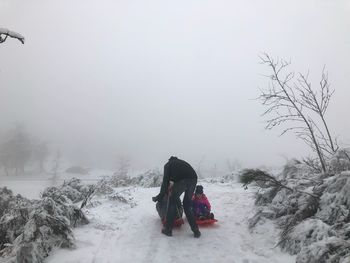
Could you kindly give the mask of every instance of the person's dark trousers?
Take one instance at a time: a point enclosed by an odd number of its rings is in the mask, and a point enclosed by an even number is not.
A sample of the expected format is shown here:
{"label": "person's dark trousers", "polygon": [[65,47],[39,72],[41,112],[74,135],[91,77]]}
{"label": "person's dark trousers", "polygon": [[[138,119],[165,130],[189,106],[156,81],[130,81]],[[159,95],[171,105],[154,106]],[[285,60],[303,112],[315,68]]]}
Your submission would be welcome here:
{"label": "person's dark trousers", "polygon": [[192,231],[198,230],[198,227],[196,223],[192,209],[192,197],[194,193],[197,182],[197,179],[185,179],[178,182],[175,182],[172,188],[171,194],[169,200],[169,205],[166,220],[166,226],[167,230],[171,230],[173,226],[174,221],[176,212],[176,202],[183,192],[185,193],[183,200],[183,205],[185,214],[188,221],[191,227]]}

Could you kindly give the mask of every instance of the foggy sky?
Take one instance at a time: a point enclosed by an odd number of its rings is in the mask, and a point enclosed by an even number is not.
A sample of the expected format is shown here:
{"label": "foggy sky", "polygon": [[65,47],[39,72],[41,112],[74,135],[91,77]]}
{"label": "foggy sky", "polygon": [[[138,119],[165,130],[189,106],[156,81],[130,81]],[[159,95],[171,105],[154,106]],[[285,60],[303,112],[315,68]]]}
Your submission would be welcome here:
{"label": "foggy sky", "polygon": [[326,117],[334,134],[344,143],[350,143],[349,99],[350,57],[350,1],[318,0],[274,1],[270,0],[234,1],[187,1],[183,0],[173,1],[59,0],[0,0],[0,26],[20,33],[27,38],[24,46],[13,38],[0,45],[0,130],[6,130],[16,122],[24,123],[33,134],[50,141],[52,148],[60,148],[66,157],[90,166],[101,166],[123,154],[142,167],[161,166],[172,154],[184,159],[196,166],[202,160],[210,166],[225,163],[227,159],[239,159],[244,166],[281,164],[286,158],[305,156],[309,153],[306,146],[292,135],[278,137],[281,129],[266,132],[261,114],[264,109],[255,98],[259,95],[259,89],[267,86],[268,80],[262,76],[267,69],[259,63],[258,55],[262,52],[292,60],[292,69],[303,72],[310,70],[312,79],[318,80],[324,65],[328,68],[331,85],[336,90]]}

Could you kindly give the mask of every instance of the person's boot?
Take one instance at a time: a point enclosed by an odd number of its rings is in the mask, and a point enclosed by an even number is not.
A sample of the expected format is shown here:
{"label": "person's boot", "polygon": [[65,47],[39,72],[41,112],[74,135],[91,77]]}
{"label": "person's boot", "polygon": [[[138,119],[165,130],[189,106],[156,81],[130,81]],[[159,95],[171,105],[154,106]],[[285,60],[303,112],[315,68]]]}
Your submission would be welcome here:
{"label": "person's boot", "polygon": [[212,213],[210,213],[210,219],[214,219],[214,214]]}
{"label": "person's boot", "polygon": [[163,228],[161,232],[163,234],[170,237],[171,235],[172,237],[172,230],[167,228]]}
{"label": "person's boot", "polygon": [[193,229],[194,236],[195,238],[199,238],[201,236],[201,232],[197,229],[195,229],[194,231]]}

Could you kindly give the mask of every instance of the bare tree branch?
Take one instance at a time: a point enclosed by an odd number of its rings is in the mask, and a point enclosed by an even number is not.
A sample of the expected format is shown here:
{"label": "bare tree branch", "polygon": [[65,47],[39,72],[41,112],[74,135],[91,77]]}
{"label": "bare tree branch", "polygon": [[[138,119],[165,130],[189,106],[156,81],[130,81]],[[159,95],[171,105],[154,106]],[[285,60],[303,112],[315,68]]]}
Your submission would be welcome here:
{"label": "bare tree branch", "polygon": [[0,28],[0,43],[1,43],[5,42],[8,37],[14,38],[19,40],[22,44],[24,44],[25,38],[20,34],[9,30],[5,28]]}
{"label": "bare tree branch", "polygon": [[[290,131],[294,132],[298,138],[302,139],[311,149],[317,153],[323,172],[326,172],[327,166],[325,159],[336,152],[338,148],[336,141],[331,135],[326,121],[324,117],[332,95],[335,90],[331,91],[327,72],[323,68],[319,90],[313,90],[309,77],[309,71],[305,74],[299,73],[296,78],[294,71],[286,71],[291,62],[279,58],[274,59],[266,53],[260,55],[260,63],[268,66],[271,70],[271,74],[267,76],[270,80],[269,87],[265,90],[261,90],[261,94],[258,98],[266,109],[261,116],[276,115],[266,121],[265,129],[272,129],[283,124],[296,123],[300,123],[300,125],[289,127],[283,130],[281,136]],[[317,123],[316,119],[320,120]]]}

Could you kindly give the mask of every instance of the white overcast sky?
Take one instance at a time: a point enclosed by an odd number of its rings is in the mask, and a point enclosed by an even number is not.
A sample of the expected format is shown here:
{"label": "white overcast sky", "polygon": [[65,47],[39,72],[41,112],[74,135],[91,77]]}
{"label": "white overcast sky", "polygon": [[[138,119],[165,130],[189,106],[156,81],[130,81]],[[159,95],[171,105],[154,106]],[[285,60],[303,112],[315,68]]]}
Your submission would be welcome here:
{"label": "white overcast sky", "polygon": [[6,130],[16,122],[23,122],[31,132],[60,148],[67,157],[91,165],[102,165],[101,160],[124,155],[139,165],[150,167],[163,164],[171,154],[187,160],[195,166],[201,160],[210,165],[223,163],[228,159],[239,159],[246,166],[282,164],[284,157],[300,157],[308,154],[306,147],[292,135],[278,138],[281,129],[266,132],[261,114],[264,110],[255,99],[259,94],[259,87],[266,87],[268,81],[262,75],[267,69],[259,63],[258,54],[262,52],[292,60],[292,68],[303,73],[310,69],[311,77],[317,81],[324,65],[328,68],[331,85],[336,91],[330,106],[327,117],[332,133],[339,136],[342,142],[350,143],[349,103],[350,99],[350,1],[340,0],[250,0],[245,1],[201,0],[153,1],[127,0],[0,0],[0,26],[20,33],[26,37],[25,45],[11,38],[0,46],[0,130]]}

